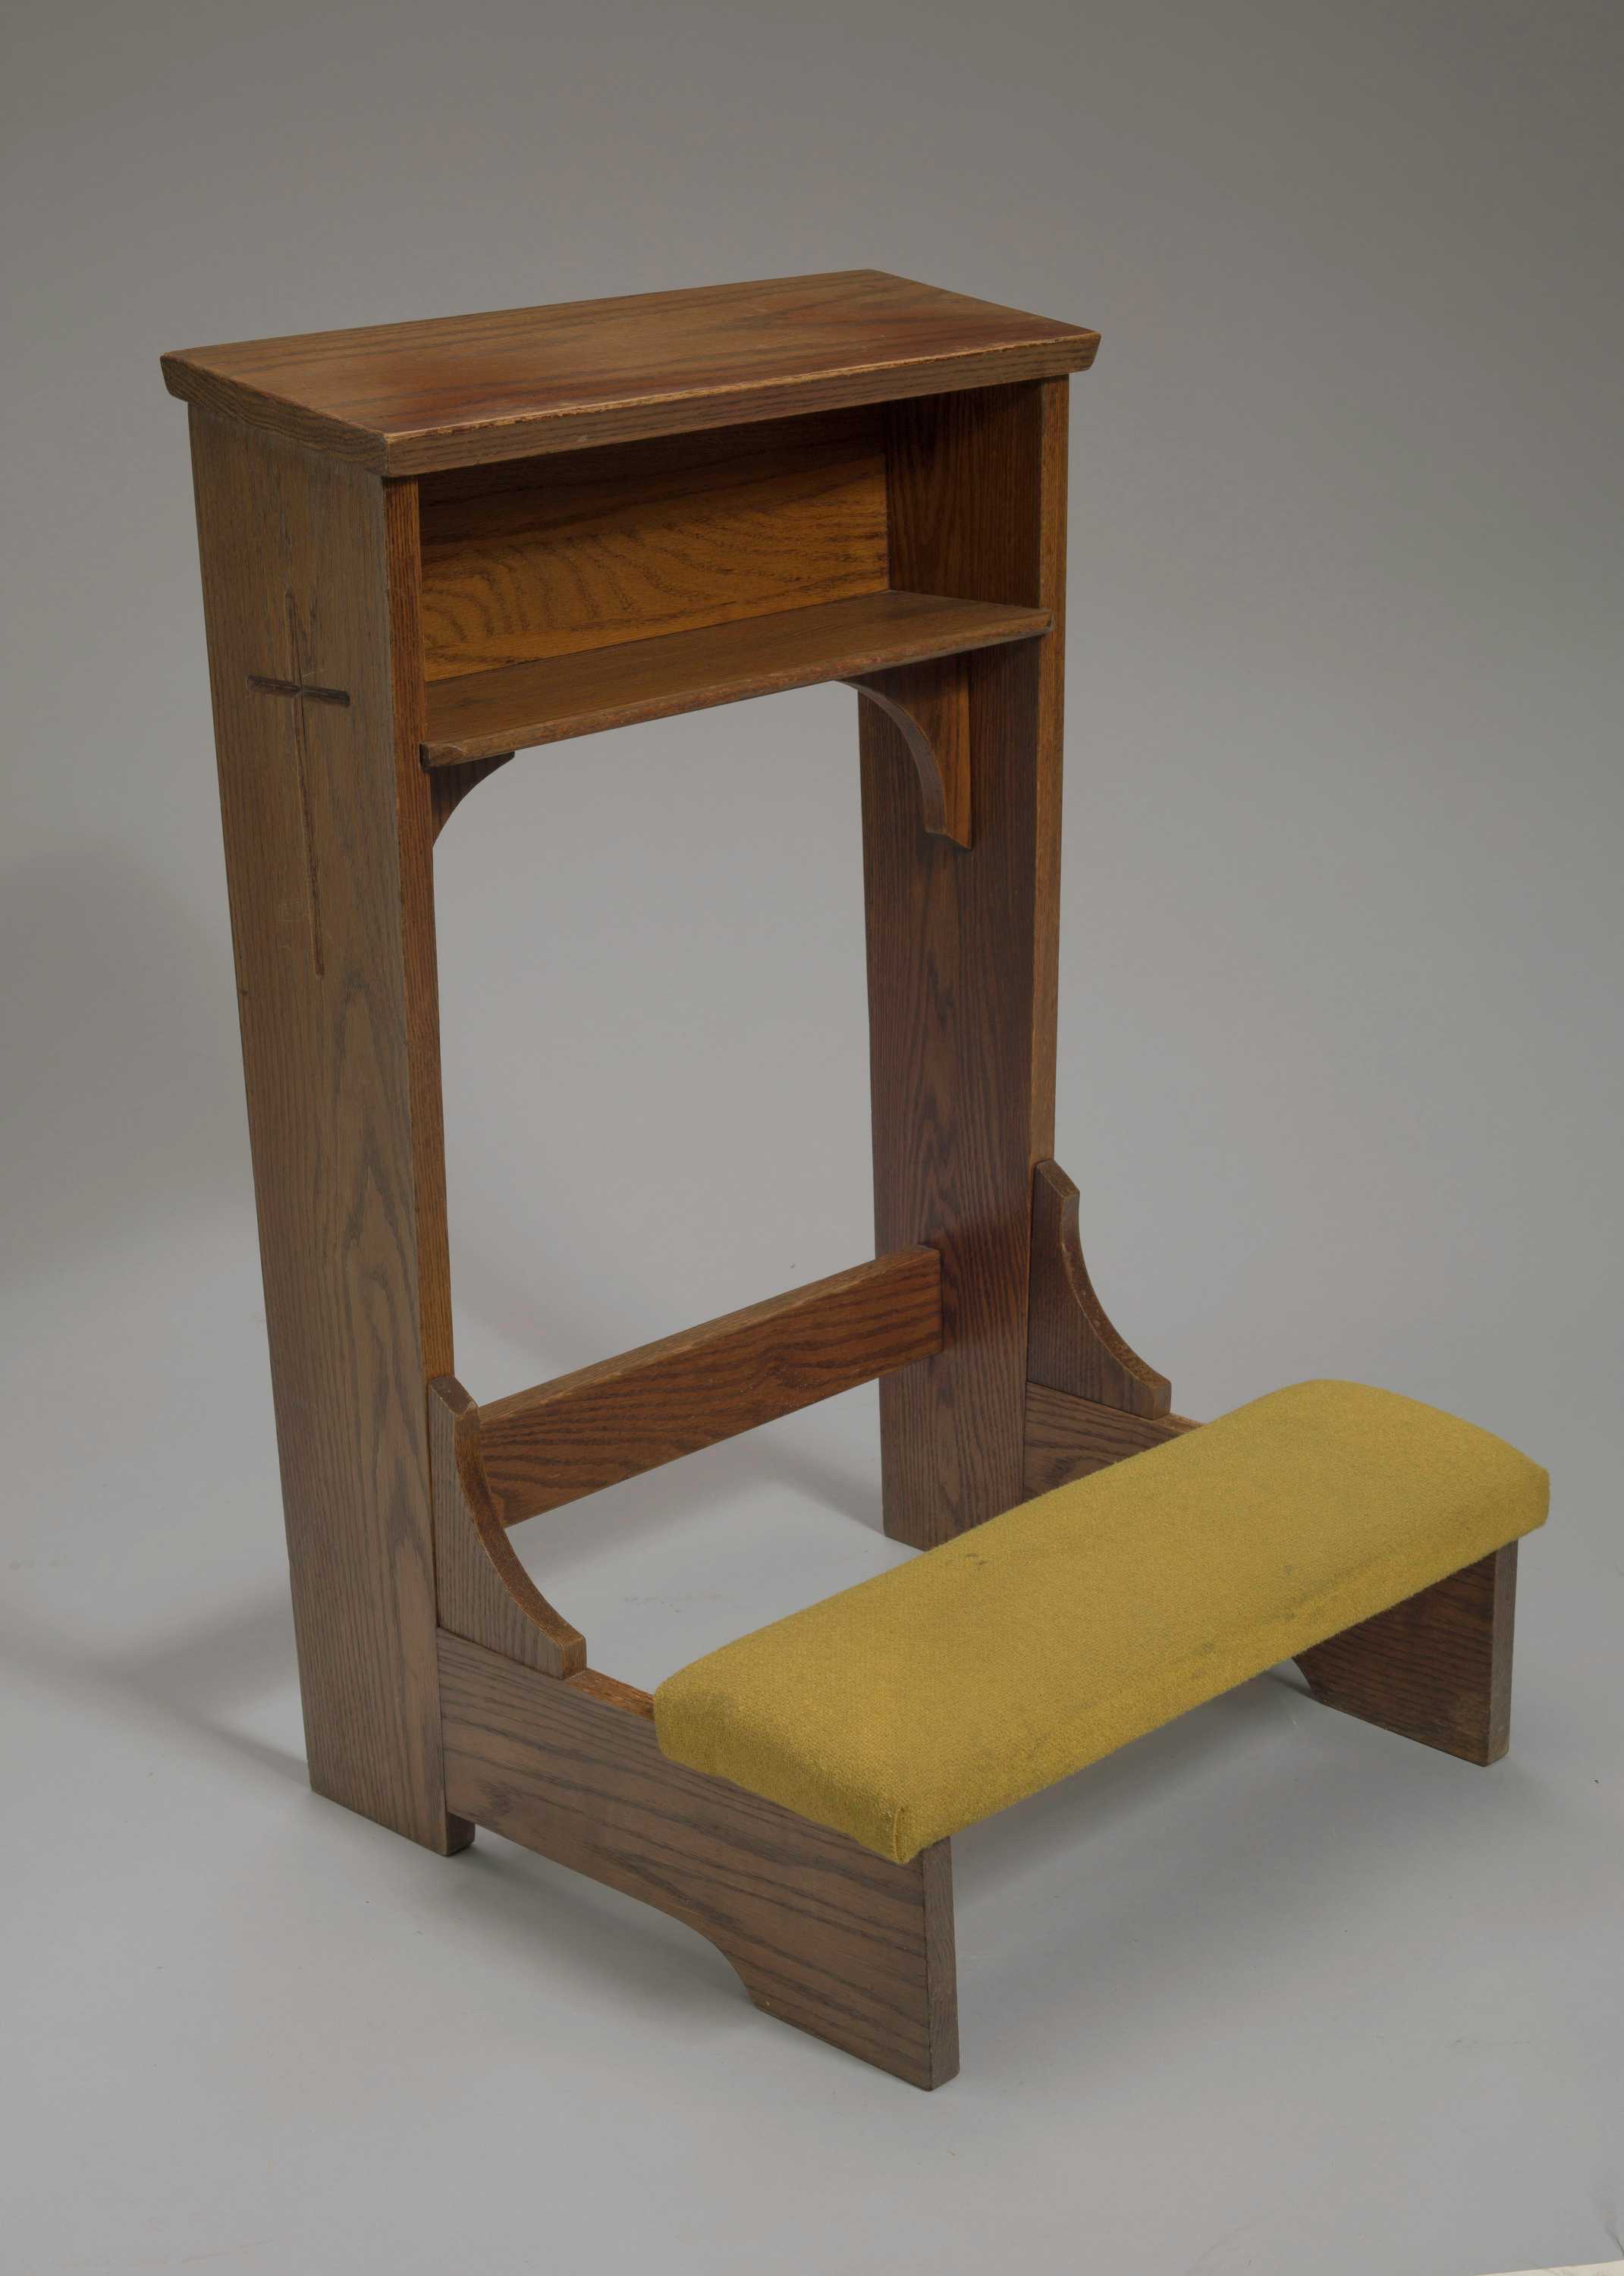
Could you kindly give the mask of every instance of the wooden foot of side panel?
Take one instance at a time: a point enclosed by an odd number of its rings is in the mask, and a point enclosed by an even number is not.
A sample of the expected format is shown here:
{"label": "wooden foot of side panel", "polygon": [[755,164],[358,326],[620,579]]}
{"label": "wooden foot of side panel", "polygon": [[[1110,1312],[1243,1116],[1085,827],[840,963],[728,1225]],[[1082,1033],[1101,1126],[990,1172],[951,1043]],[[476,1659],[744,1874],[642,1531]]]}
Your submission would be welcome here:
{"label": "wooden foot of side panel", "polygon": [[454,1808],[482,1825],[673,1916],[712,1941],[732,1962],[756,2006],[922,2089],[945,2083],[959,2067],[949,1844],[942,1842],[901,1866],[740,1789],[671,1763],[659,1751],[651,1718],[622,1686],[605,1697],[591,1673],[561,1681],[442,1632],[439,1650],[448,1785]]}
{"label": "wooden foot of side panel", "polygon": [[1028,1496],[1041,1494],[1200,1427],[1188,1418],[1170,1415],[1149,1419],[1035,1383],[1028,1385],[1026,1411],[1025,1484]]}
{"label": "wooden foot of side panel", "polygon": [[417,762],[422,709],[416,490],[231,418],[193,411],[194,463],[246,1087],[310,1783],[317,1792],[440,1853],[465,1845],[468,1830],[446,1816],[441,1766],[430,1486],[422,1385],[452,1363],[428,786]]}
{"label": "wooden foot of side panel", "polygon": [[1298,1656],[1313,1696],[1324,1703],[1478,1765],[1503,1758],[1508,1749],[1516,1559],[1514,1543],[1387,1611]]}

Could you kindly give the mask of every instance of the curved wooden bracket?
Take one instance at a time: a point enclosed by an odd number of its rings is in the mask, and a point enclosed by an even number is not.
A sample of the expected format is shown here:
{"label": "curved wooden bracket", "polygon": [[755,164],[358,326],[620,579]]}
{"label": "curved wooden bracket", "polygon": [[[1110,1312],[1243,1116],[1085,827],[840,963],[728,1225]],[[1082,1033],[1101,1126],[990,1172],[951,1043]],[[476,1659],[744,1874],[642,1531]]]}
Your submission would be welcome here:
{"label": "curved wooden bracket", "polygon": [[918,775],[926,831],[968,849],[972,843],[972,782],[969,747],[968,656],[959,654],[853,678],[848,683],[883,710],[899,729]]}
{"label": "curved wooden bracket", "polygon": [[1167,1416],[1171,1405],[1170,1384],[1139,1358],[1112,1325],[1093,1289],[1084,1261],[1080,1235],[1078,1188],[1056,1163],[1039,1162],[1034,1172],[1028,1330],[1028,1381],[1149,1420]]}
{"label": "curved wooden bracket", "polygon": [[429,775],[433,836],[436,839],[464,798],[482,780],[509,762],[514,754],[509,752],[497,755],[429,770]]}
{"label": "curved wooden bracket", "polygon": [[553,1677],[569,1677],[585,1669],[586,1648],[582,1635],[558,1614],[536,1588],[516,1554],[491,1500],[480,1450],[478,1407],[460,1384],[447,1376],[430,1382],[428,1392],[437,1614],[439,1627]]}

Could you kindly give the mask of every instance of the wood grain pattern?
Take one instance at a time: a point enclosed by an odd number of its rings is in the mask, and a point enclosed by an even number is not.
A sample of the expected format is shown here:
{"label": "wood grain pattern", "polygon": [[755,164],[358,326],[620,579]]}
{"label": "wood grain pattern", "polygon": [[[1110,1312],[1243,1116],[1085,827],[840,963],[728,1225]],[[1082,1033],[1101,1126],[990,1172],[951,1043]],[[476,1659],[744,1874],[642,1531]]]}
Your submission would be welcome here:
{"label": "wood grain pattern", "polygon": [[[426,730],[420,610],[421,548],[415,484],[398,482],[381,484],[390,614],[390,659],[393,702],[396,829],[398,840],[399,911],[378,910],[372,922],[398,924],[406,988],[406,1062],[416,1171],[414,1185],[420,1314],[422,1323],[422,1364],[428,1375],[452,1370],[452,1328],[442,1083],[433,848],[441,823],[440,802],[413,755]],[[323,564],[307,601],[314,612],[328,608],[330,570]],[[357,895],[356,915],[366,922],[366,901]]]}
{"label": "wood grain pattern", "polygon": [[1041,1494],[1200,1427],[1189,1419],[1171,1414],[1150,1420],[1036,1384],[1028,1385],[1026,1403],[1025,1485],[1028,1495]]}
{"label": "wood grain pattern", "polygon": [[221,345],[176,352],[162,359],[170,391],[219,413],[275,429],[315,449],[396,475],[1070,372],[1092,362],[1097,334],[868,269]]}
{"label": "wood grain pattern", "polygon": [[869,409],[561,454],[493,471],[426,478],[422,487],[424,640],[427,678],[437,679],[838,600],[885,588],[887,581],[886,482],[878,412]]}
{"label": "wood grain pattern", "polygon": [[652,1695],[588,1666],[565,1679],[571,1689],[652,1720],[654,1714],[654,1703]]}
{"label": "wood grain pattern", "polygon": [[455,1806],[478,1824],[672,1916],[713,1942],[736,1969],[755,2006],[923,2089],[944,2084],[958,2069],[950,1851],[945,1841],[899,1866],[740,1788],[669,1762],[659,1751],[652,1722],[641,1713],[590,1694],[582,1679],[559,1684],[454,1637],[440,1639],[448,1778]]}
{"label": "wood grain pattern", "polygon": [[1297,1656],[1313,1696],[1321,1703],[1476,1764],[1488,1765],[1508,1752],[1517,1555],[1515,1542],[1384,1612]]}
{"label": "wood grain pattern", "polygon": [[1028,1369],[1028,1381],[1149,1419],[1167,1414],[1171,1402],[1171,1385],[1137,1356],[1111,1324],[1091,1285],[1081,1244],[1078,1188],[1059,1165],[1050,1160],[1038,1164],[1034,1172]]}
{"label": "wood grain pattern", "polygon": [[492,1502],[503,1523],[511,1525],[899,1369],[939,1349],[942,1339],[940,1261],[933,1248],[919,1247],[892,1254],[479,1408],[479,1448]]}
{"label": "wood grain pattern", "polygon": [[973,785],[969,717],[969,671],[962,652],[939,660],[870,674],[850,682],[869,701],[877,704],[898,729],[914,764],[920,789],[924,829],[967,848],[973,843]]}
{"label": "wood grain pattern", "polygon": [[492,1504],[481,1459],[477,1407],[459,1382],[440,1377],[428,1386],[436,1594],[440,1627],[551,1677],[574,1676],[587,1665],[584,1639],[543,1597],[515,1553]]}
{"label": "wood grain pattern", "polygon": [[436,769],[428,775],[433,834],[436,840],[460,804],[476,785],[509,762],[514,754],[506,752],[485,758]]}
{"label": "wood grain pattern", "polygon": [[969,739],[975,772],[975,842],[969,851],[921,828],[912,762],[899,728],[871,702],[860,705],[877,1246],[928,1239],[942,1251],[945,1347],[939,1358],[881,1385],[882,1453],[886,1530],[925,1548],[1023,1498],[1032,1165],[1052,1154],[1066,398],[1062,380],[892,406],[888,448],[892,580],[969,599],[993,597],[1048,611],[1054,627],[1045,637],[969,658]]}
{"label": "wood grain pattern", "polygon": [[996,603],[966,603],[922,591],[891,590],[439,681],[429,690],[423,764],[432,768],[830,680],[844,679],[932,656],[1036,639],[1051,625],[1047,611]]}
{"label": "wood grain pattern", "polygon": [[[376,480],[269,434],[194,413],[194,464],[225,848],[270,1358],[311,1782],[318,1791],[441,1851],[471,1837],[445,1809],[440,1739],[425,1373],[449,1363],[450,1309],[445,1263],[427,786],[414,757],[421,731],[412,518]],[[253,676],[345,691],[347,704],[307,702],[254,689]]]}

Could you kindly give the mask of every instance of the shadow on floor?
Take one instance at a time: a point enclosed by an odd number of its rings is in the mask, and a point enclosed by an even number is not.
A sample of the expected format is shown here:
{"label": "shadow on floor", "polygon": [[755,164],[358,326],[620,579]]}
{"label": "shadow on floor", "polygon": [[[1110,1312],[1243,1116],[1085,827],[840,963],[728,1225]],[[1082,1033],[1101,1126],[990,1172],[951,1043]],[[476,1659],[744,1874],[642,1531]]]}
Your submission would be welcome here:
{"label": "shadow on floor", "polygon": [[285,1693],[296,1680],[292,1610],[285,1594],[261,1597],[223,1617],[212,1617],[146,1650],[102,1654],[53,1635],[35,1620],[25,1628],[13,1614],[0,1635],[0,1658],[70,1703],[97,1707],[127,1723],[133,1713],[162,1726],[180,1726],[214,1750],[230,1752],[304,1785],[307,1779],[302,1756],[241,1728],[235,1714],[273,1694]]}

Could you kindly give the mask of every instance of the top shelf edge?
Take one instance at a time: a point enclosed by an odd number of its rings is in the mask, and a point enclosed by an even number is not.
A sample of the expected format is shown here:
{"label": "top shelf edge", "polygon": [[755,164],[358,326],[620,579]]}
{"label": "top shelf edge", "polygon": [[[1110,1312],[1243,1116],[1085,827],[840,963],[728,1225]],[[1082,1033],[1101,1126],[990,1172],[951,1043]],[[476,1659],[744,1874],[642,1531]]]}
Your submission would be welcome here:
{"label": "top shelf edge", "polygon": [[851,599],[509,665],[429,685],[421,762],[429,769],[460,764],[605,730],[1042,636],[1053,626],[1050,611],[889,589]]}
{"label": "top shelf edge", "polygon": [[876,271],[861,270],[239,342],[175,351],[161,359],[166,386],[182,399],[392,478],[846,406],[1067,376],[1091,365],[1099,342],[1096,331]]}

